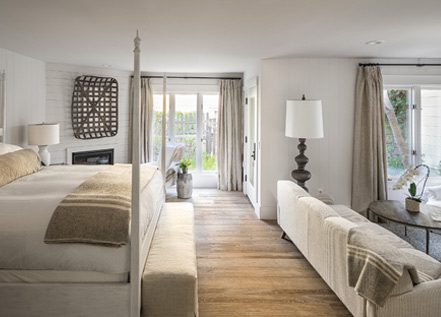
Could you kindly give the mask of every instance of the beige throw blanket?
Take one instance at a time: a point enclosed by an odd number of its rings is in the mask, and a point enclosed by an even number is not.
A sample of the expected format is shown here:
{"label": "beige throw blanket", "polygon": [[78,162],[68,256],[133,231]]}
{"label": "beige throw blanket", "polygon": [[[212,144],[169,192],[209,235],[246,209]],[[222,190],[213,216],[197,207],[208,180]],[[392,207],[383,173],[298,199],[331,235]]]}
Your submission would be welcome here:
{"label": "beige throw blanket", "polygon": [[415,250],[407,243],[384,229],[373,224],[368,223],[351,229],[348,235],[347,253],[348,275],[348,285],[354,288],[357,294],[377,305],[382,307],[406,270],[408,272],[414,285],[435,279],[439,277],[441,273],[441,265],[435,260],[423,253]]}
{"label": "beige throw blanket", "polygon": [[[127,164],[117,164],[93,176],[85,181],[70,194],[65,197],[56,208],[49,223],[44,241],[48,243],[81,243],[98,244],[110,246],[120,246],[129,242],[129,226],[131,211],[131,192],[132,188],[131,165]],[[141,191],[148,185],[157,170],[153,165],[141,165]]]}

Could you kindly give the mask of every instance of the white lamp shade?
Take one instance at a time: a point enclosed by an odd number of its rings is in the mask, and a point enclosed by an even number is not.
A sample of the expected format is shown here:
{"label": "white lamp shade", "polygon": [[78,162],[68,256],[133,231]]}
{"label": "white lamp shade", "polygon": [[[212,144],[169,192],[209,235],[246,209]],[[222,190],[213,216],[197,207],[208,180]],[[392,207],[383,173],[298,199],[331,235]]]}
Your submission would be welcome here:
{"label": "white lamp shade", "polygon": [[286,115],[285,134],[287,137],[298,138],[323,138],[324,134],[323,129],[322,106],[321,100],[287,100],[286,105]]}
{"label": "white lamp shade", "polygon": [[50,145],[59,143],[59,123],[50,124],[44,123],[43,124],[29,125],[28,128],[28,143],[31,145]]}

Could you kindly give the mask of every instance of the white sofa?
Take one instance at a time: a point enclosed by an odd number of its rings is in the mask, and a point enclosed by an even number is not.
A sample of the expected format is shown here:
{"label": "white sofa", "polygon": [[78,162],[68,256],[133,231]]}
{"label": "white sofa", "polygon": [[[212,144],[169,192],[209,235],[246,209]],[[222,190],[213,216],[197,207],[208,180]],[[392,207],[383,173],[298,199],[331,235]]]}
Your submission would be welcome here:
{"label": "white sofa", "polygon": [[[414,286],[408,273],[404,274],[382,308],[364,299],[355,293],[354,289],[348,286],[347,275],[346,249],[348,232],[353,227],[368,221],[365,217],[343,205],[327,205],[311,196],[301,188],[290,181],[279,181],[277,187],[278,213],[278,223],[292,241],[354,316],[385,317],[418,317],[441,316],[441,278]],[[419,251],[412,249],[413,253],[425,260],[435,261],[427,255]],[[394,235],[379,226],[379,230],[385,230],[381,234]]]}

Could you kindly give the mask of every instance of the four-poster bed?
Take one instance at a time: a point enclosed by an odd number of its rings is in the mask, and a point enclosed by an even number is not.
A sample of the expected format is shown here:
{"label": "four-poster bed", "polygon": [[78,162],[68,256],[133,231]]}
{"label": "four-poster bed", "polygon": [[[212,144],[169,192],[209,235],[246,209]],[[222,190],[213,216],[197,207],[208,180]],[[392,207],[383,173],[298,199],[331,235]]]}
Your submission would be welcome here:
{"label": "four-poster bed", "polygon": [[[118,209],[122,206],[108,206],[109,201],[117,201],[116,197],[81,196],[76,191],[96,176],[111,171],[102,166],[53,166],[23,174],[21,178],[2,186],[0,176],[0,316],[87,316],[102,317],[171,316],[197,316],[197,278],[194,239],[193,206],[187,203],[165,203],[165,196],[163,175],[156,167],[141,165],[140,159],[140,37],[135,37],[134,62],[134,94],[133,99],[131,183],[128,234],[128,242],[120,247],[98,244],[88,244],[67,242],[58,244],[47,244],[48,231],[56,213],[62,205],[77,208],[80,204],[91,204],[92,199],[105,199],[101,205],[94,200],[92,206]],[[0,170],[2,161],[7,162],[18,151],[0,156]],[[66,199],[72,195],[81,201],[78,205],[69,204]],[[144,180],[145,169],[149,169],[150,177],[148,181]],[[105,231],[102,224],[98,219],[94,225]],[[79,222],[72,223],[73,231]],[[119,180],[115,180],[116,185],[120,186]],[[126,167],[113,166],[122,169]]]}

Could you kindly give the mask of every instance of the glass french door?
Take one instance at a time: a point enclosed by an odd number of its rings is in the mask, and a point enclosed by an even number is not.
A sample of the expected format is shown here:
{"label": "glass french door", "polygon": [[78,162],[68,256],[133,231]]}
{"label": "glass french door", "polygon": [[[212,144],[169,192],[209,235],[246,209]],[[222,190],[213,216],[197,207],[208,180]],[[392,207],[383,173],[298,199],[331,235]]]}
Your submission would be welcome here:
{"label": "glass french door", "polygon": [[[184,158],[191,161],[190,171],[201,173],[217,173],[217,119],[219,99],[218,94],[200,93],[183,93],[181,94],[171,94],[167,96],[167,106],[168,110],[167,121],[167,142],[174,144],[185,144],[185,149]],[[154,159],[159,157],[160,150],[162,105],[162,95],[154,94],[154,115],[153,130],[154,134],[153,147]]]}
{"label": "glass french door", "polygon": [[246,92],[245,112],[246,124],[246,136],[245,141],[246,163],[246,177],[245,179],[246,193],[253,205],[256,206],[258,198],[257,191],[257,185],[258,187],[257,178],[258,174],[257,173],[258,168],[257,164],[258,160],[257,148],[258,142],[257,134],[258,128],[258,120],[257,97],[257,87],[255,86],[250,88]]}
{"label": "glass french door", "polygon": [[170,112],[170,116],[173,118],[170,125],[170,141],[173,143],[185,144],[185,153],[184,158],[189,159],[192,163],[189,169],[191,170],[197,170],[199,166],[199,146],[198,137],[199,133],[198,124],[198,94],[176,94],[174,97],[174,113]]}
{"label": "glass french door", "polygon": [[217,129],[218,131],[217,123],[219,100],[219,94],[213,94],[209,95],[206,94],[202,95],[200,126],[201,126],[201,165],[201,170],[204,172],[217,172]]}

